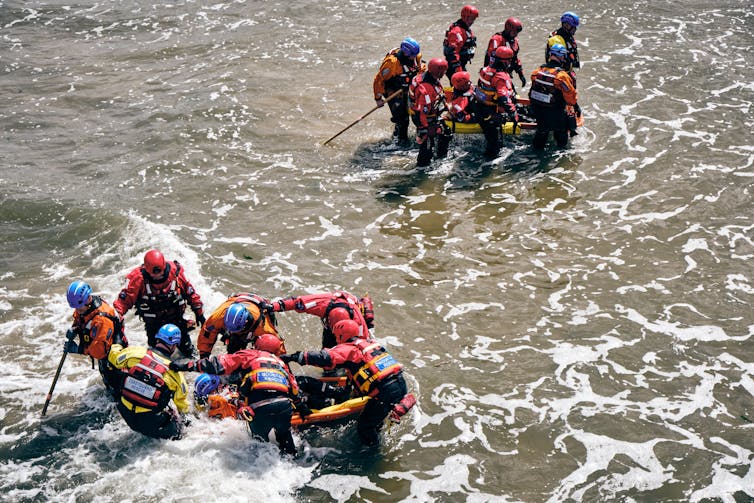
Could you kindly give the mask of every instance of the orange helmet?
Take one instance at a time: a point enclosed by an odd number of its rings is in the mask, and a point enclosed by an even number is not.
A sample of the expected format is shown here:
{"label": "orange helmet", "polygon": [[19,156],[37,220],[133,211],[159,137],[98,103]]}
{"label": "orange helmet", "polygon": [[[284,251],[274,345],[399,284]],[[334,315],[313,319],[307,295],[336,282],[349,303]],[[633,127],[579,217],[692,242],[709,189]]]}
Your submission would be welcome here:
{"label": "orange helmet", "polygon": [[276,355],[280,354],[282,347],[281,341],[275,334],[266,333],[259,336],[254,343],[255,349],[268,352]]}
{"label": "orange helmet", "polygon": [[428,72],[434,77],[439,80],[446,72],[448,68],[448,64],[446,60],[441,58],[434,58],[429,60],[428,67]]}
{"label": "orange helmet", "polygon": [[451,78],[451,83],[454,88],[459,91],[464,92],[470,88],[471,84],[471,77],[469,73],[464,71],[459,71],[454,74]]}
{"label": "orange helmet", "polygon": [[471,25],[479,15],[479,12],[477,8],[471,5],[465,5],[461,10],[461,19],[467,26],[471,26]]}
{"label": "orange helmet", "polygon": [[156,249],[152,249],[146,253],[144,257],[143,266],[147,273],[153,276],[158,276],[162,274],[166,267],[166,261],[162,253]]}
{"label": "orange helmet", "polygon": [[341,344],[359,336],[359,327],[357,323],[352,320],[341,320],[334,325],[332,329],[335,339],[338,344]]}

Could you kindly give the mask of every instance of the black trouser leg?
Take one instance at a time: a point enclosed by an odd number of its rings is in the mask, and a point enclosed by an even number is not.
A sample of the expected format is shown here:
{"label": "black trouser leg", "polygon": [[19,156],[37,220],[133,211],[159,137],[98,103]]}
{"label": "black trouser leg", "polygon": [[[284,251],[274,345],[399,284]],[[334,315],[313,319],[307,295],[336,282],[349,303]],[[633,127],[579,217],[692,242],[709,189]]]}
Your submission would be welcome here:
{"label": "black trouser leg", "polygon": [[538,127],[535,133],[532,144],[534,149],[540,150],[545,148],[549,135],[549,130],[547,129]]}
{"label": "black trouser leg", "polygon": [[431,161],[433,153],[434,138],[426,138],[424,142],[419,146],[419,152],[417,158],[417,167],[424,167],[429,165]]}
{"label": "black trouser leg", "polygon": [[561,148],[565,148],[567,145],[569,136],[568,131],[562,130],[553,131],[553,135],[557,144]]}

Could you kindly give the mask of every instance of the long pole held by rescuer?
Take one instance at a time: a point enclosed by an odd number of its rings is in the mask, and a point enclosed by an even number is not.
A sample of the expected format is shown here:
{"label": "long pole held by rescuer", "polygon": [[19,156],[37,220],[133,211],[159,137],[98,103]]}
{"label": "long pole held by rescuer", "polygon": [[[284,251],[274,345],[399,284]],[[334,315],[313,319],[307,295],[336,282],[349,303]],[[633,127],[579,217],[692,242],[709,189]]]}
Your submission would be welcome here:
{"label": "long pole held by rescuer", "polygon": [[64,350],[63,354],[61,358],[49,391],[46,398],[42,412],[42,416],[43,418],[46,414],[47,409],[52,397],[53,392],[59,377],[63,365],[65,360],[68,353]]}
{"label": "long pole held by rescuer", "polygon": [[[379,105],[373,108],[364,114],[356,120],[328,139],[322,145],[327,145],[331,141],[350,128],[358,123],[380,107]],[[390,95],[384,100],[385,104],[403,92],[404,90],[400,89]]]}

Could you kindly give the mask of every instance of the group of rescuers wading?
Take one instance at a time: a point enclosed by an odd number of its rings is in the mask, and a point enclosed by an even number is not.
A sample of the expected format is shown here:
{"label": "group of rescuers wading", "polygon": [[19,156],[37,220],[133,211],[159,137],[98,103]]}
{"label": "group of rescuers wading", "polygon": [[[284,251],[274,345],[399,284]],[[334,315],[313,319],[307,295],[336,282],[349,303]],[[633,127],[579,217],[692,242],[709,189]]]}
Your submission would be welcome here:
{"label": "group of rescuers wading", "polygon": [[[523,30],[523,23],[513,16],[505,21],[503,30],[494,34],[489,41],[476,86],[467,67],[475,55],[476,39],[471,27],[480,13],[474,6],[466,5],[461,9],[460,18],[449,26],[443,41],[443,58],[432,58],[425,66],[418,42],[409,36],[385,56],[373,81],[374,98],[378,107],[388,104],[395,125],[394,136],[400,141],[407,140],[410,119],[416,127],[416,141],[419,146],[417,166],[427,166],[433,157],[442,158],[446,156],[453,132],[444,120],[460,123],[479,123],[486,139],[485,158],[492,159],[498,156],[501,145],[501,124],[513,122],[512,131],[516,131],[519,120],[516,98],[517,94],[511,76],[516,72],[524,88],[526,81],[519,56],[518,34]],[[575,69],[580,67],[575,32],[580,23],[579,15],[566,11],[561,17],[561,26],[549,35],[545,51],[545,63],[531,73],[530,110],[537,124],[532,146],[537,149],[545,148],[551,130],[559,147],[566,147],[569,135],[576,135],[576,119],[581,113],[577,100]],[[447,75],[452,87],[446,95],[442,80]]]}
{"label": "group of rescuers wading", "polygon": [[[262,440],[268,440],[271,429],[282,451],[291,454],[296,452],[291,431],[291,418],[294,410],[304,418],[315,409],[356,396],[370,396],[357,421],[357,432],[364,445],[378,444],[380,428],[387,417],[396,423],[415,403],[414,396],[408,392],[401,365],[370,334],[375,318],[369,296],[359,297],[344,290],[271,300],[252,293],[234,293],[205,319],[203,302],[177,261],[167,261],[159,250],[150,250],[144,256],[143,263],[128,274],[126,284],[111,306],[93,292],[91,286],[83,280],[73,281],[67,289],[67,301],[74,310],[73,323],[66,336],[64,352],[88,355],[97,362],[104,383],[122,417],[131,429],[154,438],[180,439],[189,421],[184,417],[190,408],[184,371],[203,373],[194,380],[194,396],[198,403],[205,403],[209,395],[230,389],[234,390],[233,414],[246,421],[252,434]],[[320,317],[323,326],[322,349],[288,354],[276,327],[275,313],[290,310]],[[132,306],[145,325],[148,347],[130,346],[124,330],[123,317]],[[345,372],[345,386],[334,385],[310,376],[296,376],[290,371],[289,362],[315,366],[334,373]],[[189,333],[197,325],[201,328],[197,340],[198,360]],[[226,346],[226,354],[211,355],[218,337]],[[193,311],[194,320],[183,319],[187,306]]]}

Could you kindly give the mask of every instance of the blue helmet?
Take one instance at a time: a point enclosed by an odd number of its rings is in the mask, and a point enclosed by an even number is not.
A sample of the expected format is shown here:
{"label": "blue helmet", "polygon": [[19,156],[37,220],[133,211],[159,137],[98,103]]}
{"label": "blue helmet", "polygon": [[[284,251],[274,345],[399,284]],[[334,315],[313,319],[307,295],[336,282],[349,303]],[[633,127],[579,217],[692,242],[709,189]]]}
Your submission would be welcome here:
{"label": "blue helmet", "polygon": [[205,398],[219,387],[221,380],[219,376],[202,373],[194,380],[194,391],[195,397],[201,399]]}
{"label": "blue helmet", "polygon": [[580,21],[579,16],[573,12],[569,11],[563,14],[560,19],[561,23],[565,23],[575,28],[579,27]]}
{"label": "blue helmet", "polygon": [[561,44],[557,43],[550,47],[549,52],[550,56],[556,56],[559,61],[563,61],[567,54],[566,47]]}
{"label": "blue helmet", "polygon": [[413,57],[417,56],[420,52],[420,46],[417,41],[410,37],[406,37],[401,43],[400,48],[401,52],[408,57]]}
{"label": "blue helmet", "polygon": [[233,333],[242,331],[247,325],[252,318],[249,312],[242,303],[233,303],[227,310],[225,314],[224,321],[225,327],[228,332]]}
{"label": "blue helmet", "polygon": [[71,283],[67,291],[67,300],[71,308],[80,308],[86,305],[92,293],[92,288],[86,283],[80,280],[76,280]]}
{"label": "blue helmet", "polygon": [[181,339],[181,331],[176,325],[172,324],[164,324],[160,329],[156,335],[156,339],[161,341],[170,346],[176,345],[180,343]]}

